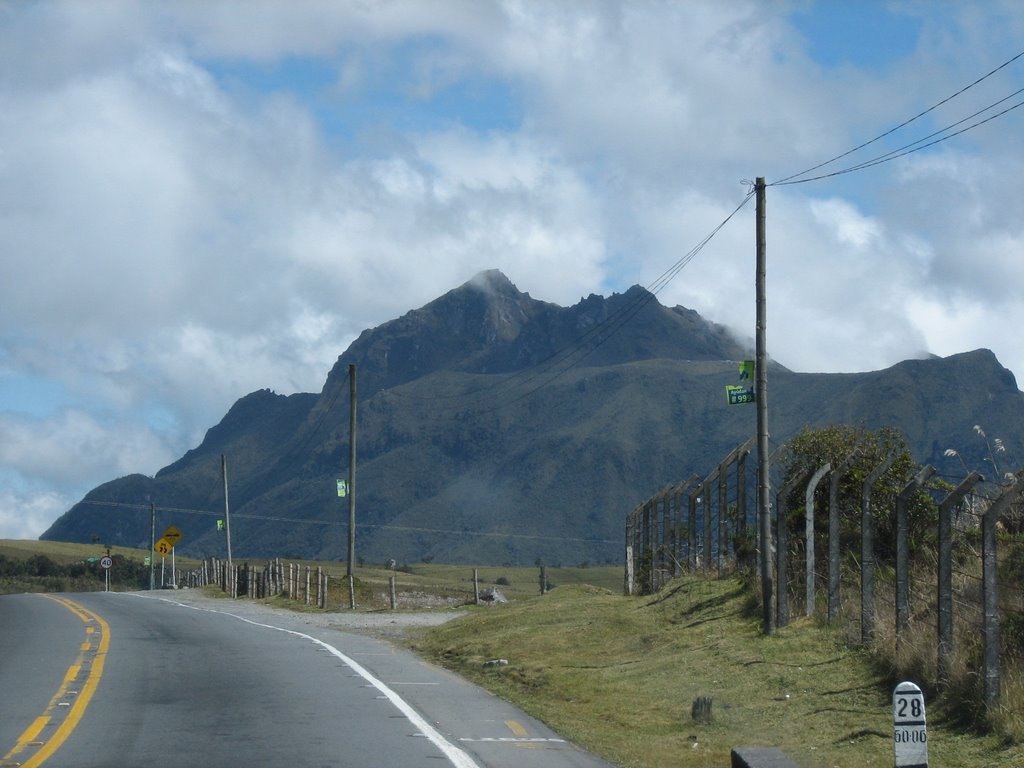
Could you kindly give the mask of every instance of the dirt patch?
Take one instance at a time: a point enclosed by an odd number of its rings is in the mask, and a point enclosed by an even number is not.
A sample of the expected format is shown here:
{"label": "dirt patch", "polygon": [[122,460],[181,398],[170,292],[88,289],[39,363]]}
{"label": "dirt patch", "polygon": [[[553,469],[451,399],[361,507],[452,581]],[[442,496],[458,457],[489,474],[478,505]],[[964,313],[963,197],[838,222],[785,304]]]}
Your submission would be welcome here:
{"label": "dirt patch", "polygon": [[464,604],[464,600],[419,592],[399,593],[398,599],[399,610],[292,611],[245,598],[236,600],[209,597],[196,590],[183,589],[160,594],[164,598],[199,607],[231,613],[255,620],[285,619],[291,624],[322,627],[391,639],[398,639],[408,636],[411,632],[442,624],[464,615],[465,611],[456,609]]}

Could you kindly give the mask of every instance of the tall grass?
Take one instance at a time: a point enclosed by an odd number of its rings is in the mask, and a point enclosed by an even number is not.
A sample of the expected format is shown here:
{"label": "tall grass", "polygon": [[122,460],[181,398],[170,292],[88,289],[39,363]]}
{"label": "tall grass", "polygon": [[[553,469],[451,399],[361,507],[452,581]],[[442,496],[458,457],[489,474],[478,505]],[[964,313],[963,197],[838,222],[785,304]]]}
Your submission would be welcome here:
{"label": "tall grass", "polygon": [[[982,659],[983,653],[981,575],[980,559],[968,557],[958,561],[954,574],[953,595],[953,639],[948,680],[940,682],[938,668],[938,627],[937,590],[934,563],[917,563],[911,575],[910,619],[908,628],[897,643],[895,608],[895,574],[893,568],[880,566],[875,573],[876,618],[873,643],[863,649],[880,678],[890,687],[901,681],[912,681],[926,693],[932,715],[961,730],[991,733],[1011,744],[1024,743],[1024,669],[1019,649],[1003,642],[1001,704],[995,711],[985,710]],[[861,630],[859,569],[856,562],[849,560],[844,565],[841,583],[840,610],[835,629],[850,648],[861,647]],[[827,594],[821,593],[816,600],[815,624],[823,629],[827,623]],[[803,609],[803,584],[792,586],[791,616]],[[1011,591],[1003,602],[1011,604],[1020,597],[1019,588]]]}
{"label": "tall grass", "polygon": [[[522,598],[508,605],[471,609],[466,617],[438,627],[413,642],[417,650],[473,679],[554,726],[560,733],[622,766],[727,766],[732,746],[779,746],[804,768],[844,768],[893,765],[891,682],[899,676],[892,665],[859,645],[859,628],[853,643],[846,627],[824,629],[816,619],[796,619],[770,637],[762,634],[756,592],[738,576],[714,581],[688,576],[674,581],[658,595],[625,598],[615,591],[582,586],[560,587],[547,595]],[[930,703],[929,736],[933,763],[948,768],[1024,766],[1024,748],[1000,737],[963,728]],[[692,702],[701,695],[712,697],[712,722],[700,724],[691,718]],[[858,601],[848,594],[845,611],[860,610]],[[485,666],[486,660],[507,658],[508,666]]]}

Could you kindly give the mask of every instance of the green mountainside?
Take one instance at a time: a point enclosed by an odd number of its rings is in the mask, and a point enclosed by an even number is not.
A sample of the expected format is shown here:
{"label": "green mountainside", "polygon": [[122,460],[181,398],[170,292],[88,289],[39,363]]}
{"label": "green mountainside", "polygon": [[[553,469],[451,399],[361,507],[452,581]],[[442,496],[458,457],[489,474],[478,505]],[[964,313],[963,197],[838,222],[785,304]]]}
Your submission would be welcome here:
{"label": "green mountainside", "polygon": [[[349,500],[337,497],[335,479],[347,477],[349,448],[349,364],[357,367],[357,553],[368,562],[463,562],[500,564],[618,562],[626,512],[667,484],[710,471],[728,451],[755,433],[754,405],[727,405],[724,386],[737,383],[739,360],[753,356],[723,328],[682,307],[666,308],[641,287],[606,298],[592,295],[567,308],[531,299],[498,271],[486,272],[421,308],[364,333],[337,359],[321,393],[284,396],[263,389],[241,398],[195,448],[151,478],[135,474],[100,485],[53,524],[42,539],[88,542],[94,534],[111,545],[149,546],[151,502],[157,507],[159,531],[173,522],[183,533],[181,552],[197,556],[224,554],[226,541],[215,525],[224,508],[221,455],[227,458],[233,552],[236,557],[289,556],[328,559],[345,557]],[[985,349],[944,358],[906,361],[883,371],[852,374],[799,374],[773,363],[769,373],[770,426],[774,448],[803,427],[842,423],[870,428],[893,426],[905,433],[916,460],[956,478],[964,475],[960,459],[942,455],[953,447],[970,466],[985,471],[985,447],[972,430],[976,423],[1005,442],[1007,463],[1023,455],[1024,398],[1011,374]]]}

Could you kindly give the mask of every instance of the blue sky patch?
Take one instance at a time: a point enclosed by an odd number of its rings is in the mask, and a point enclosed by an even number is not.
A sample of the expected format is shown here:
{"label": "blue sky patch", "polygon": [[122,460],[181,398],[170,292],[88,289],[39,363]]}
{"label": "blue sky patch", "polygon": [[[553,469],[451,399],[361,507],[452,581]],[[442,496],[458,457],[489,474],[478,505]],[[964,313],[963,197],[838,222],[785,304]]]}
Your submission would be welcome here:
{"label": "blue sky patch", "polygon": [[821,0],[809,8],[796,11],[790,17],[791,22],[807,41],[809,55],[824,68],[851,66],[868,71],[881,72],[912,53],[916,47],[922,24],[919,19],[894,9],[892,3],[881,0]]}

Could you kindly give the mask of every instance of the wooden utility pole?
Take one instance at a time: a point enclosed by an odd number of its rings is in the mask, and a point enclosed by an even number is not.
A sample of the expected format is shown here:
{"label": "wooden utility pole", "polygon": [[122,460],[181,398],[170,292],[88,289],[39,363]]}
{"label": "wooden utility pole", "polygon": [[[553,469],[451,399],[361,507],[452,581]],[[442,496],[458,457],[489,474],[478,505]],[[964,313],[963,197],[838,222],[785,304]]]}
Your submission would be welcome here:
{"label": "wooden utility pole", "polygon": [[151,591],[155,589],[155,503],[151,502],[150,508],[151,518],[151,531],[150,554],[150,581],[149,588]]}
{"label": "wooden utility pole", "polygon": [[770,636],[776,630],[773,604],[772,564],[771,549],[772,538],[770,512],[769,439],[767,419],[767,363],[766,340],[766,292],[765,177],[757,177],[755,183],[756,205],[756,331],[755,346],[757,426],[758,480],[758,502],[760,566],[763,608],[763,631]]}
{"label": "wooden utility pole", "polygon": [[224,454],[221,455],[223,488],[224,496],[224,506],[227,558],[229,578],[233,580],[233,573],[234,575],[232,558],[230,524],[229,509],[228,484],[226,458]]}
{"label": "wooden utility pole", "polygon": [[355,501],[356,447],[356,407],[357,403],[356,368],[355,364],[349,364],[350,392],[350,433],[348,486],[347,490],[349,519],[348,528],[347,575],[352,578],[355,553],[356,512]]}

